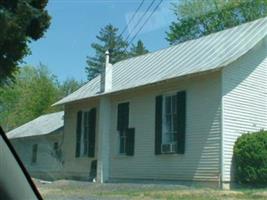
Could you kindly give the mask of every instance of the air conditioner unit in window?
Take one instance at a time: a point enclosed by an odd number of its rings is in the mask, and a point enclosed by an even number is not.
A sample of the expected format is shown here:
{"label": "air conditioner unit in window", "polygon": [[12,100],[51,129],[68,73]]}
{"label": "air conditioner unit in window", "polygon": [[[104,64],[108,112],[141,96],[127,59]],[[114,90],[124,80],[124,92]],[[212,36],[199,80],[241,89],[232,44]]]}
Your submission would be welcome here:
{"label": "air conditioner unit in window", "polygon": [[171,153],[175,153],[176,151],[176,144],[162,144],[161,147],[161,152],[166,154]]}

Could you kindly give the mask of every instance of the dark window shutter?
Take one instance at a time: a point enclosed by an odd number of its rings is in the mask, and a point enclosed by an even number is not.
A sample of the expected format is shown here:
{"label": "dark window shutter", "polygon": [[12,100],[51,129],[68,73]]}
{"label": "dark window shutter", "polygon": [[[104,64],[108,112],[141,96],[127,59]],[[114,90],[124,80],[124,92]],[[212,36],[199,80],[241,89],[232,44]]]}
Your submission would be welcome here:
{"label": "dark window shutter", "polygon": [[156,97],[155,112],[155,153],[156,155],[161,154],[161,150],[162,136],[162,102],[163,98],[162,96],[158,96]]}
{"label": "dark window shutter", "polygon": [[77,116],[76,131],[76,152],[75,156],[78,157],[80,156],[80,147],[81,143],[80,145],[81,139],[81,131],[82,115],[82,111],[78,111]]}
{"label": "dark window shutter", "polygon": [[89,137],[89,130],[88,126],[89,120],[89,112],[83,112],[83,123],[82,127],[83,135],[83,144],[82,144],[84,148],[83,155],[86,155],[88,151],[88,147],[89,143],[88,145]]}
{"label": "dark window shutter", "polygon": [[118,104],[118,108],[117,121],[117,130],[124,130],[128,128],[129,120],[129,103],[127,102],[128,103],[124,103]]}
{"label": "dark window shutter", "polygon": [[182,91],[177,93],[177,153],[182,154],[186,153],[185,152],[185,143],[186,125],[186,92],[184,91]]}
{"label": "dark window shutter", "polygon": [[135,155],[134,154],[135,138],[135,130],[134,128],[130,128],[126,130],[126,155],[131,156]]}
{"label": "dark window shutter", "polygon": [[89,139],[88,144],[88,157],[94,157],[95,155],[95,143],[96,127],[96,108],[94,108],[90,110],[89,115],[89,132],[88,141]]}

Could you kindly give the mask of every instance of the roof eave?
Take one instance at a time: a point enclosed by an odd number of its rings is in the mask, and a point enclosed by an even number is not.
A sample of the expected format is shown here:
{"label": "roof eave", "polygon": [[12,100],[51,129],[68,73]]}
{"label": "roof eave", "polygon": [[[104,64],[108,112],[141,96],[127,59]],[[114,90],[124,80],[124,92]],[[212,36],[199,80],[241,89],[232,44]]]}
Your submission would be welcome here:
{"label": "roof eave", "polygon": [[146,84],[133,87],[126,88],[119,90],[112,91],[103,93],[96,94],[96,95],[79,99],[78,99],[71,101],[60,103],[60,101],[52,105],[53,106],[70,104],[75,103],[82,101],[84,101],[91,100],[91,99],[103,96],[120,94],[121,93],[131,90],[139,89],[156,85],[165,83],[170,81],[177,80],[181,79],[190,78],[201,75],[214,72],[216,71],[220,71],[223,66],[217,68],[208,70],[195,72],[196,73],[186,74],[181,76],[173,77],[166,79],[149,83]]}
{"label": "roof eave", "polygon": [[33,135],[35,134],[30,135],[14,137],[8,137],[8,132],[7,135],[8,139],[13,140],[11,139],[16,139],[27,138],[34,137],[43,136],[56,134],[56,135],[61,133],[57,131],[63,130],[64,126],[61,127],[60,127],[48,133],[39,134]]}

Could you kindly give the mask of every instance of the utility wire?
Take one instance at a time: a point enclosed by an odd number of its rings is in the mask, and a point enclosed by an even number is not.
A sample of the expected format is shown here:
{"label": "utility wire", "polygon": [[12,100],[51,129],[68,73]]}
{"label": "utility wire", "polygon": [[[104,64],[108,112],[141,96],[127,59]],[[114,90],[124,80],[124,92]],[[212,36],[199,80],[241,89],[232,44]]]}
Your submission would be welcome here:
{"label": "utility wire", "polygon": [[[153,0],[148,7],[141,17],[140,17],[138,21],[135,25],[132,30],[135,30],[144,17],[153,5],[155,1],[156,0]],[[125,40],[125,41],[129,41],[128,40],[131,35],[131,31],[127,36]]]}
{"label": "utility wire", "polygon": [[[134,36],[133,37],[128,44],[129,47],[130,45],[134,40],[139,33],[143,28],[152,16],[159,7],[160,5],[163,1],[164,0],[160,0],[156,7],[154,9],[150,14],[143,24],[142,25],[138,30]],[[127,48],[125,48],[125,50],[126,52]]]}
{"label": "utility wire", "polygon": [[142,0],[142,1],[139,5],[137,9],[136,9],[134,13],[128,22],[128,24],[126,24],[126,25],[122,31],[120,35],[121,37],[127,29],[129,24],[130,24],[138,12],[142,6],[144,2],[144,0]]}

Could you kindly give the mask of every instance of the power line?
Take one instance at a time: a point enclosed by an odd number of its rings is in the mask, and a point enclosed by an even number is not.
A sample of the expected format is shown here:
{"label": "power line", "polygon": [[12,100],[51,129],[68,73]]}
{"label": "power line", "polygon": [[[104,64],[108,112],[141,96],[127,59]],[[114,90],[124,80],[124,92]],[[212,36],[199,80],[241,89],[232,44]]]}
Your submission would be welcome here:
{"label": "power line", "polygon": [[144,0],[142,0],[142,1],[139,5],[137,9],[136,9],[134,13],[128,22],[128,25],[127,23],[120,35],[121,37],[126,30],[127,30],[128,26],[132,21],[136,15],[138,11],[139,11],[142,6],[144,2]]}
{"label": "power line", "polygon": [[[135,30],[144,17],[153,5],[155,1],[156,0],[153,0],[147,8],[146,10],[143,14],[139,19],[137,23],[135,25],[132,30]],[[131,35],[131,31],[127,36],[125,40],[125,41],[129,41],[128,40]]]}
{"label": "power line", "polygon": [[[134,36],[133,37],[128,44],[130,44],[127,46],[131,46],[130,45],[134,40],[139,33],[141,31],[148,21],[159,7],[163,0],[160,0],[156,7],[154,9],[150,14],[143,24],[142,25],[138,30]],[[127,49],[128,48],[125,48],[125,52]]]}

